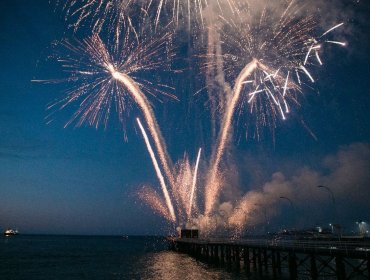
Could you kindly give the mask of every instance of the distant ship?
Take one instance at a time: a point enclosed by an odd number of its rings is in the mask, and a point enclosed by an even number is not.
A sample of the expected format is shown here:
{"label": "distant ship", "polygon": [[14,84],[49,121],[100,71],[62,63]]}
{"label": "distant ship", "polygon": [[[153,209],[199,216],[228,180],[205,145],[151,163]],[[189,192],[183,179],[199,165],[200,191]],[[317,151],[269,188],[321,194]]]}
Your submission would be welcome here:
{"label": "distant ship", "polygon": [[17,235],[19,234],[18,230],[11,229],[7,229],[6,231],[5,229],[4,235],[7,236],[12,236]]}

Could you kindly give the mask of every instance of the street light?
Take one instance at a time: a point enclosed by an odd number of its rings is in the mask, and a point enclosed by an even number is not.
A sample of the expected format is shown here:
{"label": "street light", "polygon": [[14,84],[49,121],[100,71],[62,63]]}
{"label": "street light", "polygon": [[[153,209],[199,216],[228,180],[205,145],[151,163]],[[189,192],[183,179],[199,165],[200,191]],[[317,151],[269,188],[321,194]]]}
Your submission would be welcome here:
{"label": "street light", "polygon": [[290,204],[293,210],[294,210],[293,201],[292,203],[291,199],[288,198],[283,196],[280,196],[280,199],[284,199],[288,201]]}
{"label": "street light", "polygon": [[334,195],[332,191],[329,187],[321,185],[320,185],[318,186],[317,187],[317,188],[321,188],[327,190],[330,194],[332,199],[334,210],[334,221],[332,222],[337,222],[336,219],[336,203]]}
{"label": "street light", "polygon": [[262,204],[256,203],[254,205],[262,208],[263,209],[264,219],[264,232],[265,234],[268,233],[267,226],[268,226],[267,213],[266,206],[265,208]]}
{"label": "street light", "polygon": [[358,225],[359,229],[359,234],[363,236],[367,235],[366,234],[366,222],[365,222],[361,220],[359,221],[357,221],[356,224]]}
{"label": "street light", "polygon": [[293,219],[294,225],[296,221],[295,220],[295,211],[294,206],[292,200],[287,197],[283,196],[280,196],[280,199],[283,199],[288,201],[289,202],[292,209],[293,215]]}

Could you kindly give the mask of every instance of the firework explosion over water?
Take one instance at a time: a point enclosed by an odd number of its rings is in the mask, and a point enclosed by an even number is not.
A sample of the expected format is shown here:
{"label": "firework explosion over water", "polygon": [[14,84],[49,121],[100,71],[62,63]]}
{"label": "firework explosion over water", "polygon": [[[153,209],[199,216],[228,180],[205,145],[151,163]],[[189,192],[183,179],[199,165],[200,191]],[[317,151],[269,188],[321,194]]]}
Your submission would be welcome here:
{"label": "firework explosion over water", "polygon": [[[225,183],[225,173],[228,169],[224,155],[233,143],[236,119],[246,120],[247,134],[258,140],[266,127],[272,132],[291,115],[294,107],[304,106],[305,89],[315,87],[317,68],[324,64],[326,51],[333,47],[345,47],[346,43],[339,36],[344,25],[341,21],[323,28],[316,11],[301,1],[282,1],[262,4],[258,1],[238,0],[217,0],[212,2],[204,0],[168,0],[148,1],[96,0],[61,1],[57,3],[78,38],[81,29],[89,29],[90,37],[74,40],[62,40],[59,46],[70,55],[54,55],[69,76],[65,81],[73,85],[64,97],[51,105],[49,109],[62,109],[75,103],[79,106],[67,124],[107,125],[111,116],[116,113],[125,130],[127,116],[130,112],[137,116],[137,127],[144,141],[158,179],[159,186],[145,186],[138,191],[138,196],[156,212],[175,226],[195,226],[208,233],[221,226],[237,232],[251,222],[247,214],[263,204],[250,198],[230,206],[223,204],[220,197]],[[176,100],[176,88],[160,80],[160,72],[166,72],[176,80],[176,71],[171,68],[176,57],[176,36],[182,28],[195,35],[197,55],[206,86],[212,130],[215,137],[210,154],[205,153],[200,146],[193,160],[186,152],[182,159],[173,164],[150,100],[165,98]],[[191,69],[181,69],[182,73]],[[220,87],[215,90],[217,83]]]}

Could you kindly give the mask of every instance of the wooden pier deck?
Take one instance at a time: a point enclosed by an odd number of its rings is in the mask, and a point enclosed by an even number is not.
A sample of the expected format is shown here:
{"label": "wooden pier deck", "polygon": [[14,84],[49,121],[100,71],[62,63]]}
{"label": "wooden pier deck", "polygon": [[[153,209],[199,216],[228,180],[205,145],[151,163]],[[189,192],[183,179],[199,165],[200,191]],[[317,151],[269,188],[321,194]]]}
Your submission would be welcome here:
{"label": "wooden pier deck", "polygon": [[220,238],[201,239],[179,238],[175,238],[171,240],[171,248],[176,251],[186,253],[203,262],[218,266],[222,266],[229,270],[243,271],[249,275],[252,271],[261,275],[270,275],[272,279],[279,279],[284,275],[291,279],[337,279],[341,280],[354,279],[370,279],[370,240],[360,240],[356,241],[350,240],[284,240],[262,239],[242,239],[236,240]]}

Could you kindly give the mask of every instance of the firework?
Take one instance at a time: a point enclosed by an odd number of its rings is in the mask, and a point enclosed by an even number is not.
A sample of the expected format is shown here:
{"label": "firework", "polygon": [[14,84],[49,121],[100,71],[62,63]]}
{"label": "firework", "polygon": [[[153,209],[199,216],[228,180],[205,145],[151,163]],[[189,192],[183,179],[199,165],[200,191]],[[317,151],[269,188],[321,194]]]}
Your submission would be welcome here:
{"label": "firework", "polygon": [[[174,222],[176,221],[176,217],[175,215],[173,206],[168,191],[165,181],[159,166],[153,150],[150,143],[149,139],[141,122],[139,118],[137,118],[137,122],[142,133],[144,139],[154,167],[162,189],[169,212],[171,216],[171,220]],[[159,205],[159,203],[157,199],[155,205]],[[162,209],[160,212],[165,213]],[[161,209],[163,208],[158,208]]]}
{"label": "firework", "polygon": [[193,206],[194,196],[196,188],[197,177],[199,164],[201,153],[201,149],[202,151],[201,147],[198,152],[198,154],[195,167],[194,170],[193,180],[192,185],[190,197],[189,202],[188,215],[188,219],[191,219],[192,210]]}
{"label": "firework", "polygon": [[[225,63],[225,72],[230,79],[237,74],[231,96],[228,101],[213,156],[206,186],[206,215],[210,214],[220,190],[219,167],[226,145],[231,136],[231,125],[238,105],[243,110],[246,106],[250,117],[256,121],[257,134],[260,126],[268,126],[274,128],[278,119],[285,120],[291,109],[291,105],[299,105],[298,94],[302,92],[303,76],[313,83],[314,79],[307,67],[316,64],[310,60],[313,52],[316,58],[315,62],[322,65],[319,53],[324,42],[341,44],[345,43],[327,40],[323,41],[323,37],[343,25],[339,24],[325,32],[319,37],[315,37],[317,30],[317,24],[312,15],[300,17],[299,11],[302,7],[291,1],[279,16],[266,7],[261,11],[259,16],[252,15],[250,10],[246,10],[233,20],[222,17],[221,38],[224,52],[222,56]],[[292,73],[296,73],[297,79],[294,79]],[[207,67],[211,66],[208,60]],[[238,72],[238,68],[243,70]]]}
{"label": "firework", "polygon": [[208,215],[211,211],[215,200],[218,193],[220,189],[219,172],[219,167],[220,161],[224,151],[226,143],[229,138],[231,122],[234,113],[234,109],[239,97],[241,90],[240,91],[243,81],[257,68],[257,61],[253,60],[252,62],[245,67],[238,78],[236,82],[236,86],[232,100],[227,108],[224,120],[222,124],[222,127],[216,148],[216,153],[212,162],[209,178],[207,183],[206,196],[206,203],[205,214]]}
{"label": "firework", "polygon": [[106,126],[110,116],[115,110],[121,123],[125,127],[125,119],[124,115],[130,111],[130,107],[134,104],[141,110],[155,144],[162,166],[171,186],[173,186],[173,180],[171,170],[171,163],[155,117],[146,94],[157,96],[161,93],[174,98],[176,97],[166,92],[169,88],[158,84],[156,88],[151,81],[142,78],[143,73],[151,73],[155,70],[166,68],[166,59],[172,56],[168,47],[168,42],[172,37],[172,33],[168,31],[162,34],[157,33],[153,39],[144,32],[143,39],[138,42],[131,31],[127,31],[119,48],[105,44],[97,33],[92,36],[81,41],[63,41],[62,45],[69,55],[62,53],[63,57],[58,57],[64,68],[70,75],[66,80],[74,85],[67,93],[66,97],[52,104],[50,108],[60,105],[61,109],[75,102],[80,105],[66,125],[76,121],[78,126],[86,122],[97,127],[102,123]]}
{"label": "firework", "polygon": [[71,27],[76,31],[84,27],[88,27],[93,33],[100,33],[104,28],[109,32],[119,34],[121,29],[126,25],[135,30],[133,23],[129,15],[129,11],[134,5],[136,1],[132,0],[57,0],[56,4],[61,7],[65,12],[65,17],[68,22],[72,22]]}
{"label": "firework", "polygon": [[196,190],[196,184],[198,175],[199,161],[200,161],[201,149],[198,152],[196,163],[193,167],[189,160],[189,156],[185,153],[183,158],[177,162],[173,171],[175,182],[175,186],[172,193],[174,202],[176,203],[177,214],[179,219],[179,222],[184,223],[191,219],[192,211],[198,212],[199,209],[197,204],[197,200],[195,196]]}
{"label": "firework", "polygon": [[162,198],[153,188],[146,186],[145,186],[139,190],[137,194],[140,199],[150,206],[151,209],[156,213],[170,222],[174,222],[173,216],[172,216],[169,211],[167,206],[166,208],[166,203]]}
{"label": "firework", "polygon": [[184,224],[192,219],[192,210],[198,212],[199,210],[195,196],[196,190],[197,177],[199,166],[201,151],[201,149],[199,149],[195,166],[193,168],[191,165],[187,154],[184,155],[183,159],[178,161],[173,170],[174,186],[169,193],[165,184],[165,179],[162,175],[149,141],[141,124],[139,125],[145,139],[148,151],[152,159],[153,165],[155,169],[162,188],[162,190],[165,199],[163,201],[152,188],[146,187],[142,189],[138,192],[138,196],[156,212],[171,222],[177,221],[179,224]]}
{"label": "firework", "polygon": [[[189,30],[193,22],[199,21],[202,25],[204,20],[203,17],[203,11],[207,5],[207,0],[157,0],[159,1],[148,0],[149,4],[148,7],[155,6],[156,13],[155,20],[157,26],[160,22],[162,13],[167,12],[169,13],[172,20],[174,22],[178,25],[182,22],[187,23]],[[155,2],[155,4],[152,3]]]}
{"label": "firework", "polygon": [[[163,197],[150,187],[144,187],[138,195],[159,214],[171,222],[182,222],[191,220],[193,210],[208,224],[214,216],[217,225],[217,215],[213,210],[222,186],[221,165],[223,155],[232,135],[232,126],[237,111],[241,114],[247,111],[249,122],[255,124],[255,134],[258,138],[262,128],[269,127],[272,131],[279,121],[285,121],[293,106],[300,106],[299,98],[304,85],[314,83],[317,78],[311,71],[312,66],[323,65],[322,55],[325,44],[343,46],[347,44],[330,37],[343,23],[338,24],[317,36],[317,23],[314,16],[301,13],[302,7],[294,1],[285,2],[283,11],[278,16],[274,8],[268,6],[260,10],[249,5],[248,1],[230,0],[174,0],[67,0],[63,6],[68,19],[72,21],[75,31],[87,25],[94,35],[82,41],[63,41],[63,45],[71,54],[59,60],[70,76],[67,80],[75,85],[64,98],[51,106],[59,105],[63,108],[73,103],[78,103],[79,107],[67,125],[76,122],[78,126],[85,122],[91,125],[107,124],[112,112],[116,111],[124,127],[126,112],[137,106],[145,121],[144,125],[137,120],[161,187]],[[214,132],[220,123],[217,140],[213,151],[205,184],[205,213],[201,216],[197,201],[197,180],[201,149],[198,153],[195,166],[191,165],[187,155],[173,167],[147,95],[159,96],[163,94],[176,98],[167,92],[167,88],[143,78],[142,72],[147,72],[146,78],[155,71],[164,67],[173,54],[167,42],[172,40],[173,28],[161,25],[166,14],[178,26],[180,22],[187,22],[189,29],[194,21],[204,24],[206,8],[210,8],[213,16],[216,7],[219,12],[217,19],[209,19],[208,48],[206,68],[207,72],[207,88],[213,75],[217,76],[217,81],[223,88],[225,95],[211,100],[212,105],[221,109],[218,123],[215,109],[212,116]],[[228,224],[242,226],[240,221],[242,216],[247,220],[247,214],[241,210],[233,213]],[[154,28],[141,30],[140,23],[147,25],[146,17],[154,20]],[[138,9],[142,15],[133,22],[129,15],[132,9]],[[154,150],[144,127],[148,129],[154,145]],[[244,204],[241,209],[254,208]],[[168,31],[159,35],[162,27]],[[108,40],[100,39],[108,33]]]}
{"label": "firework", "polygon": [[[133,10],[140,13],[142,17],[146,17],[152,14],[152,9],[155,13],[154,19],[156,26],[160,25],[165,13],[165,15],[178,26],[181,23],[187,23],[190,29],[192,22],[199,22],[203,25],[203,11],[207,5],[207,0],[158,0],[156,1],[150,0],[67,0],[58,0],[57,5],[62,7],[65,12],[67,21],[73,22],[70,26],[76,31],[87,25],[93,32],[99,33],[105,28],[111,32],[118,32],[122,27],[127,26],[135,30],[135,23],[137,16],[131,18],[130,15]],[[220,0],[217,0],[220,7],[221,7]]]}

